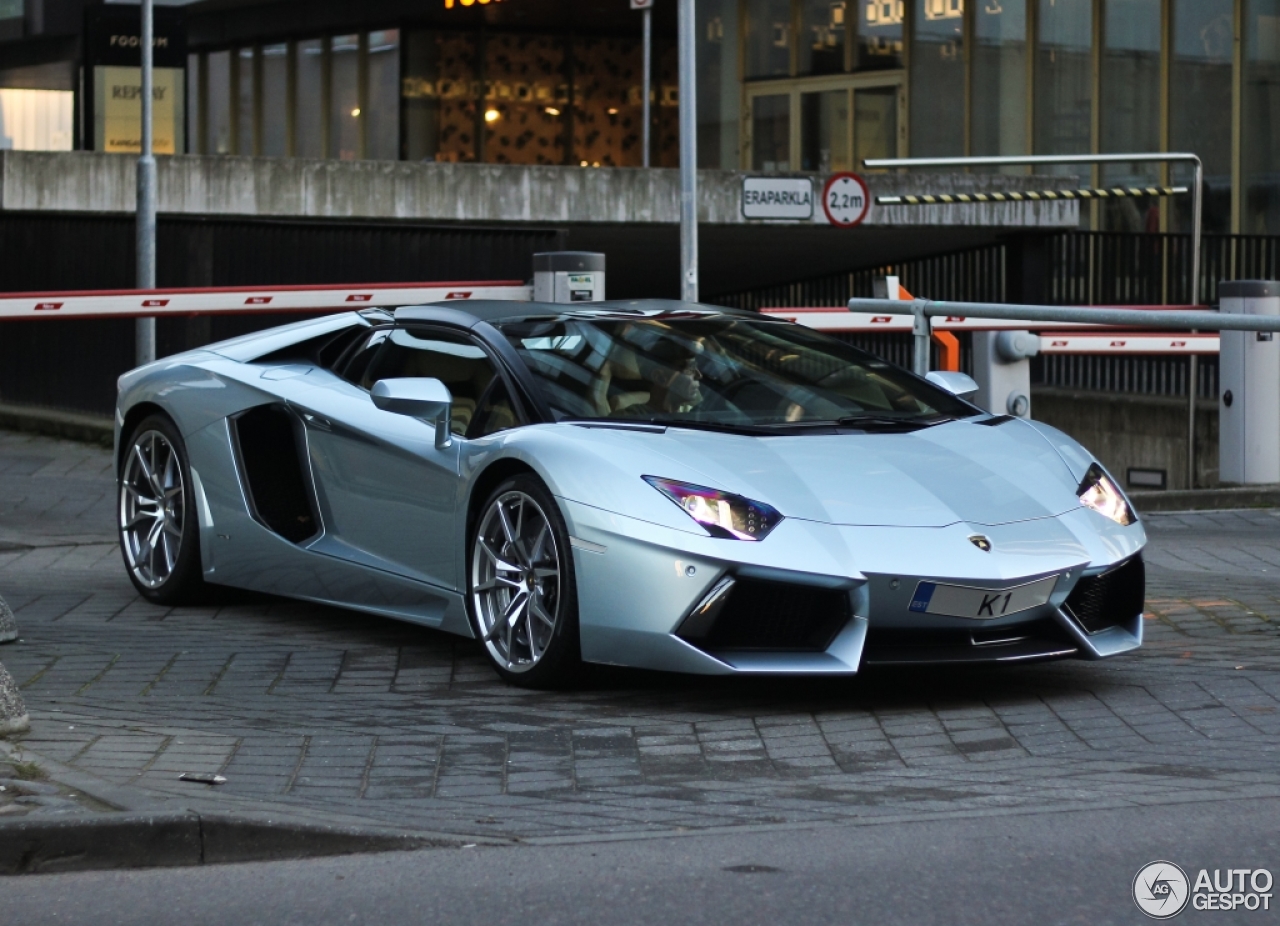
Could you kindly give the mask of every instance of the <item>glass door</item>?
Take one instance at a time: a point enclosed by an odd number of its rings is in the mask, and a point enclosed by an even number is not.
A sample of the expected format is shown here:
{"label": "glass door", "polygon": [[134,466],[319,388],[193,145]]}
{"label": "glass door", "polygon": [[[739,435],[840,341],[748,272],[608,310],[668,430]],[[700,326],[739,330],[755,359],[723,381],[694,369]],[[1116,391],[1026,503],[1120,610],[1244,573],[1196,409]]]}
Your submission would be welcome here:
{"label": "glass door", "polygon": [[800,93],[801,130],[801,148],[799,162],[800,170],[827,173],[850,170],[854,167],[850,155],[850,128],[849,91],[845,89]]}
{"label": "glass door", "polygon": [[902,108],[905,104],[901,75],[878,74],[763,82],[747,87],[749,119],[743,124],[743,169],[763,171],[801,171],[827,174],[842,171],[858,171],[866,158],[899,156],[904,150]]}
{"label": "glass door", "polygon": [[888,158],[899,156],[899,111],[899,89],[896,85],[854,89],[854,164],[861,165],[867,158]]}
{"label": "glass door", "polygon": [[751,100],[750,157],[748,169],[771,172],[776,171],[789,171],[793,162],[791,155],[791,94],[769,94],[756,96]]}

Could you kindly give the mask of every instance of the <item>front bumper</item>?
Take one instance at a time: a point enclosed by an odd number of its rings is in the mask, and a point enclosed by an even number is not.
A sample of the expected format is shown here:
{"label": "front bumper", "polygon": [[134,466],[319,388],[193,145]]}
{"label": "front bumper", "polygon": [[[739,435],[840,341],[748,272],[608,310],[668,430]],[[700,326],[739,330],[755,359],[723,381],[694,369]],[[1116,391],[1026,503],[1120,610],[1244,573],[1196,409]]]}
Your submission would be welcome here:
{"label": "front bumper", "polygon": [[[1116,596],[1117,579],[1098,580],[1130,562],[1141,572],[1142,525],[1124,528],[1083,509],[1052,518],[995,526],[957,525],[941,528],[851,527],[788,519],[760,543],[725,540],[659,526],[562,499],[574,544],[583,658],[591,662],[706,674],[785,674],[850,675],[866,665],[1011,662],[1073,657],[1100,659],[1133,649],[1142,643],[1142,589],[1133,594],[1133,569],[1124,574],[1128,596]],[[1057,577],[1047,603],[1013,614],[979,620],[911,611],[911,597],[919,581],[953,583],[996,591],[1047,577]],[[977,531],[991,539],[991,551],[981,551],[968,540]],[[1092,587],[1092,596],[1072,593]]]}

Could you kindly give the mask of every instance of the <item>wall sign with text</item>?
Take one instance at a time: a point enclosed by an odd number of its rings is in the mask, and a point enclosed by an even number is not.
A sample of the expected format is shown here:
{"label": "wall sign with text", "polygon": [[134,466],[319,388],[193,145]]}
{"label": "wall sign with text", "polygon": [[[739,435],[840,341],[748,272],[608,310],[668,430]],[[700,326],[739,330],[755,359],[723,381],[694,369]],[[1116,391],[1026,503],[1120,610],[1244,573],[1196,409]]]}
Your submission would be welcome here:
{"label": "wall sign with text", "polygon": [[804,177],[748,177],[743,178],[741,207],[743,216],[748,219],[807,220],[812,218],[814,213],[812,180]]}

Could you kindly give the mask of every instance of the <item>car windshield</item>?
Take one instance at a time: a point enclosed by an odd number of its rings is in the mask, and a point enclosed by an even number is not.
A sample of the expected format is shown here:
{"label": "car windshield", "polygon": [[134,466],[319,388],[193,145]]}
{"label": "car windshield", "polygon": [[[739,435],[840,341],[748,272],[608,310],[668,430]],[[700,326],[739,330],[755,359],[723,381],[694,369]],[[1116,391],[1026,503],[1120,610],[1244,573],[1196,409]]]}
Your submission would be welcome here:
{"label": "car windshield", "polygon": [[631,420],[695,426],[784,429],[809,425],[918,424],[978,414],[972,406],[895,366],[830,336],[794,324],[720,314],[692,315],[682,316],[567,318],[507,322],[498,326],[527,364],[557,420]]}

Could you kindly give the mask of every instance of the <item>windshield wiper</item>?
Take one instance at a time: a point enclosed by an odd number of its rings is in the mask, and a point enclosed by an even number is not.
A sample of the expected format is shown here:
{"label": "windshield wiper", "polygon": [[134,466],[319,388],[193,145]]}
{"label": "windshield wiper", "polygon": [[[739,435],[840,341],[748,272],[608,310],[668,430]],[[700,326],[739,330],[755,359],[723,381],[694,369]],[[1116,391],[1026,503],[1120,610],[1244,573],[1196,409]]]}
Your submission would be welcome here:
{"label": "windshield wiper", "polygon": [[919,428],[929,427],[953,420],[946,416],[903,417],[876,413],[860,413],[839,418],[835,422],[842,426],[864,427],[868,425]]}
{"label": "windshield wiper", "polygon": [[923,429],[955,420],[945,415],[913,417],[904,417],[875,413],[860,413],[833,419],[801,420],[794,422],[781,422],[768,426],[772,428],[802,430],[806,428],[822,429],[827,428],[855,428],[863,430],[914,430]]}
{"label": "windshield wiper", "polygon": [[608,419],[612,420],[622,420],[645,424],[747,435],[769,434],[768,426],[749,424],[738,424],[669,417],[649,417],[647,418],[621,419]]}

